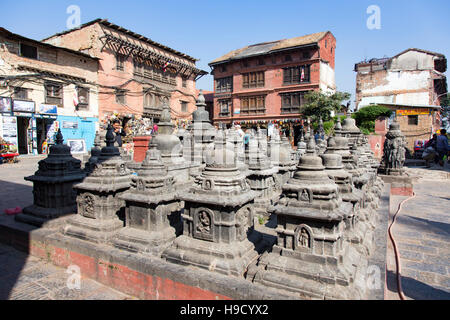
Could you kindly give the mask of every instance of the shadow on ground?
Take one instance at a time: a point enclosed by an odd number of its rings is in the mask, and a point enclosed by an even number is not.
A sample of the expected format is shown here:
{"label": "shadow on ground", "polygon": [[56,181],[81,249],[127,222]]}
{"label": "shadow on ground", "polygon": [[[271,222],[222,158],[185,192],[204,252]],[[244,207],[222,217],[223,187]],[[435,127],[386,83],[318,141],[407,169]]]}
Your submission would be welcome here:
{"label": "shadow on ground", "polygon": [[[409,277],[401,276],[401,283],[403,292],[406,297],[416,300],[450,300],[450,293],[446,291],[440,289],[426,284],[415,279]],[[387,286],[389,290],[397,293],[397,277],[396,273],[391,271],[387,271]]]}
{"label": "shadow on ground", "polygon": [[[0,300],[6,300],[8,299],[13,288],[20,285],[18,280],[26,263],[28,256],[26,252],[28,252],[28,243],[14,243],[14,237],[7,231],[0,227]],[[32,203],[32,187],[27,185],[14,183],[2,180],[0,180],[0,190],[2,190],[2,194],[0,197],[0,218],[1,222],[8,221],[14,222],[14,216],[7,216],[4,212],[5,209],[10,208],[14,208],[17,206],[23,208],[24,204],[31,201],[28,205]],[[13,245],[16,247],[19,246],[18,250],[21,251],[14,250]]]}

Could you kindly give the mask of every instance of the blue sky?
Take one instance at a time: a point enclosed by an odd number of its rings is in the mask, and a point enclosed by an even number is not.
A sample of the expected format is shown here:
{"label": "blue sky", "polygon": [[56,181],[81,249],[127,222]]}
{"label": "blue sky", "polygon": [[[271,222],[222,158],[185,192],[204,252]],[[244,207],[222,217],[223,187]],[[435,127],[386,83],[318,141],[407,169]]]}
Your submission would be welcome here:
{"label": "blue sky", "polygon": [[[369,0],[318,0],[314,1],[294,0],[269,1],[265,0],[243,0],[239,1],[199,0],[185,1],[168,0],[86,1],[82,0],[60,1],[10,1],[0,0],[3,13],[0,26],[27,37],[39,40],[53,34],[67,29],[66,22],[69,16],[66,12],[68,5],[78,5],[81,10],[81,24],[97,18],[105,18],[114,23],[199,59],[197,66],[209,72],[208,62],[232,50],[251,44],[294,37],[327,30],[331,30],[337,39],[336,60],[336,82],[338,90],[351,93],[354,101],[356,75],[354,71],[354,64],[367,58],[392,56],[410,47],[414,47],[442,53],[448,57],[450,53],[450,43],[448,33],[450,29],[450,0]],[[378,5],[381,10],[381,30],[369,30],[365,24],[370,15],[365,12],[370,5]],[[213,84],[212,76],[208,75],[198,81],[197,87],[207,90],[212,90]]]}

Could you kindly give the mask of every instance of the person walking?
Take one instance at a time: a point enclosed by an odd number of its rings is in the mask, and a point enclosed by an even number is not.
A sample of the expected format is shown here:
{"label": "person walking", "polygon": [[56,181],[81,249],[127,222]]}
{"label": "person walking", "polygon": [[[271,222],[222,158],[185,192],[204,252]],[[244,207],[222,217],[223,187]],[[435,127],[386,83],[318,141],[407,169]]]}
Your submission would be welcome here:
{"label": "person walking", "polygon": [[449,149],[447,134],[447,133],[445,129],[441,129],[440,131],[440,135],[437,137],[436,142],[436,149],[438,156],[439,165],[444,167],[444,157],[448,155]]}
{"label": "person walking", "polygon": [[245,132],[243,139],[244,147],[246,152],[249,149],[250,135],[249,129],[248,128]]}

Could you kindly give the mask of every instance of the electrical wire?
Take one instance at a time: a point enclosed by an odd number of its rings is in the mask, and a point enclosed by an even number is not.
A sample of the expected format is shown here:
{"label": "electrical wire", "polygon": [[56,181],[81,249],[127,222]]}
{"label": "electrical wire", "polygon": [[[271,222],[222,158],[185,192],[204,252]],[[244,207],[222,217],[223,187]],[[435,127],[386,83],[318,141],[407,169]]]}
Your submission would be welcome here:
{"label": "electrical wire", "polygon": [[393,220],[391,224],[388,229],[388,233],[393,245],[396,263],[397,275],[397,284],[398,294],[401,300],[406,300],[406,298],[403,292],[401,284],[401,266],[400,255],[394,238],[392,232],[392,228],[396,221],[396,219],[401,210],[404,203],[414,198],[415,198],[416,194],[415,195],[414,191],[412,196],[408,198],[403,200],[399,205],[397,210],[393,217]]}

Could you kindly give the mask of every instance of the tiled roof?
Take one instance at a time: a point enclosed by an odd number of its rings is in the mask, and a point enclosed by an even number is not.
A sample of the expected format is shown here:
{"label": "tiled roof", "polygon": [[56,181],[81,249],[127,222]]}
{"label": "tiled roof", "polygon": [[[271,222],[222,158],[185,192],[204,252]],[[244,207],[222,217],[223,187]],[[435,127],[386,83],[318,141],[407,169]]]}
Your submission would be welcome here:
{"label": "tiled roof", "polygon": [[275,41],[256,44],[247,46],[230,52],[212,61],[209,65],[220,63],[231,60],[235,60],[257,55],[266,54],[295,47],[298,47],[306,45],[315,44],[319,42],[329,31],[325,31],[308,35]]}
{"label": "tiled roof", "polygon": [[161,44],[150,39],[142,35],[138,34],[120,26],[110,22],[106,19],[101,19],[99,18],[83,24],[76,28],[57,33],[42,40],[43,41],[72,32],[72,31],[81,29],[91,25],[97,23],[101,24],[105,26],[124,33],[131,36],[167,51],[175,54],[192,61],[197,61],[199,60],[188,55]]}

